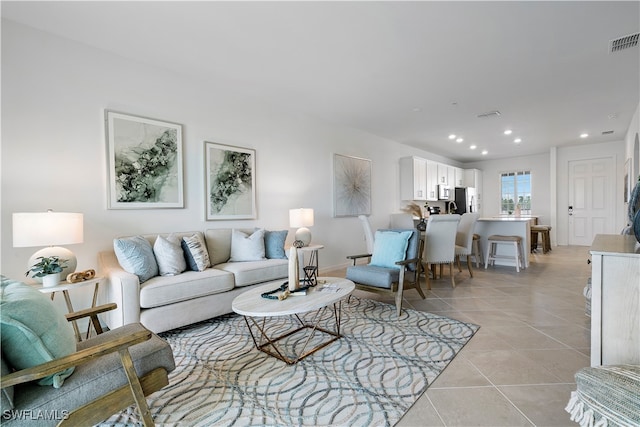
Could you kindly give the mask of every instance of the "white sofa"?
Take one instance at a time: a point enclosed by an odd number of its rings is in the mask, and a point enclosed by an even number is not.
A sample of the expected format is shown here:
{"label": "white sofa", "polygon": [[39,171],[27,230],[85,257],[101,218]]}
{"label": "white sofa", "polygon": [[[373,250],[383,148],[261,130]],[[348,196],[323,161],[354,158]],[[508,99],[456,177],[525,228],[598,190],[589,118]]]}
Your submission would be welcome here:
{"label": "white sofa", "polygon": [[[105,321],[111,329],[127,324],[140,322],[151,331],[158,333],[232,312],[231,305],[234,298],[251,287],[273,282],[274,288],[280,286],[288,278],[288,259],[269,259],[241,262],[228,262],[231,254],[232,229],[209,229],[203,233],[212,267],[202,271],[187,271],[174,276],[154,276],[141,284],[138,275],[127,272],[121,267],[113,250],[99,252],[100,271],[106,276],[106,280],[100,287],[100,303],[115,302],[119,308],[106,313]],[[179,232],[171,234],[180,238],[202,232]],[[143,235],[153,245],[158,235]],[[243,230],[246,234],[250,234],[255,230]],[[168,234],[159,234],[167,238]]]}

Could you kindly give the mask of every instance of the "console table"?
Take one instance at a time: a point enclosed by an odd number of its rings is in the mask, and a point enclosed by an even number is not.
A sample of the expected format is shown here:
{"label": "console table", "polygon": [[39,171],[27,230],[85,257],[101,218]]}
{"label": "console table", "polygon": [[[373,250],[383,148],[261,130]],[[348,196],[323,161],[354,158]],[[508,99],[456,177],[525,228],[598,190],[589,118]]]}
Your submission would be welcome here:
{"label": "console table", "polygon": [[633,235],[596,235],[590,250],[592,258],[591,338],[591,366],[619,364],[640,364],[640,246]]}

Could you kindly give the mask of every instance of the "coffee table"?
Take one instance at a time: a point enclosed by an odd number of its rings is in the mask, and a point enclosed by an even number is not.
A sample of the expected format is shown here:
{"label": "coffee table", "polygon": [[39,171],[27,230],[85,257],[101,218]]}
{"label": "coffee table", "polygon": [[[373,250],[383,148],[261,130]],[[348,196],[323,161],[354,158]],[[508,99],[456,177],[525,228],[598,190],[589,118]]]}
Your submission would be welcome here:
{"label": "coffee table", "polygon": [[[355,287],[353,282],[344,278],[332,277],[319,277],[317,286],[307,290],[305,295],[291,295],[286,299],[282,300],[266,299],[260,295],[274,290],[278,285],[273,283],[252,289],[236,297],[232,303],[232,308],[235,313],[243,315],[257,349],[290,364],[294,364],[341,337],[340,331],[341,315],[341,301],[352,293]],[[300,326],[296,329],[287,331],[276,337],[269,336],[267,329],[272,331],[273,327],[268,328],[267,321],[279,316],[294,316]],[[284,350],[278,345],[278,341],[304,330],[308,330],[302,348],[292,357],[286,355]],[[324,312],[333,309],[333,317],[335,324],[335,330],[324,329],[318,326]],[[317,330],[331,337],[307,350],[311,339]],[[299,316],[314,311],[310,324],[304,321]]]}

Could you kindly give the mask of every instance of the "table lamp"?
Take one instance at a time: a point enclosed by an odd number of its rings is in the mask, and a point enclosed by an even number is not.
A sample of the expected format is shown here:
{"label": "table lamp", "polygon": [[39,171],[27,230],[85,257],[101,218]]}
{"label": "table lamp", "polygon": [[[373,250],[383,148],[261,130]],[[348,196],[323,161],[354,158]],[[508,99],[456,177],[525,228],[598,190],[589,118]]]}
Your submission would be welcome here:
{"label": "table lamp", "polygon": [[310,231],[307,227],[314,226],[314,211],[310,208],[301,208],[297,209],[290,209],[289,213],[290,221],[290,228],[298,228],[295,234],[294,246],[300,246],[298,247],[308,246],[311,241],[312,236]]}
{"label": "table lamp", "polygon": [[[62,260],[68,260],[67,264],[60,276],[64,279],[68,274],[75,272],[77,265],[77,258],[70,250],[55,245],[79,244],[83,242],[83,213],[71,213],[55,212],[48,210],[47,212],[25,213],[13,213],[13,247],[26,247],[49,246],[34,253],[29,259],[28,264],[29,268],[36,263],[38,257],[58,256]],[[43,278],[33,278],[40,283]]]}

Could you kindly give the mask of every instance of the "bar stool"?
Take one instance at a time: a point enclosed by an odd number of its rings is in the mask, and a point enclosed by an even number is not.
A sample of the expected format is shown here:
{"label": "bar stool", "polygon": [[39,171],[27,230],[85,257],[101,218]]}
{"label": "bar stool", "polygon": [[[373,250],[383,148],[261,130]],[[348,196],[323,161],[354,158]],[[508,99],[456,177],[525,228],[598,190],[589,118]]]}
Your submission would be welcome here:
{"label": "bar stool", "polygon": [[475,234],[473,235],[472,246],[472,256],[474,256],[476,263],[476,268],[480,268],[480,263],[484,261],[484,257],[482,249],[480,242],[480,236],[479,234]]}
{"label": "bar stool", "polygon": [[[488,239],[486,259],[485,262],[485,270],[489,264],[495,265],[495,259],[515,259],[516,271],[520,273],[520,267],[524,267],[524,261],[522,245],[522,238],[518,236],[491,235]],[[498,244],[508,244],[514,246],[515,256],[496,255],[497,247]]]}
{"label": "bar stool", "polygon": [[550,238],[550,234],[551,226],[545,225],[532,225],[531,228],[531,237],[532,245],[531,250],[532,252],[537,249],[538,235],[539,233],[541,236],[542,243],[543,249],[543,253],[546,253],[551,250]]}

